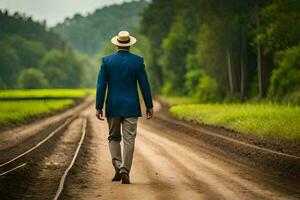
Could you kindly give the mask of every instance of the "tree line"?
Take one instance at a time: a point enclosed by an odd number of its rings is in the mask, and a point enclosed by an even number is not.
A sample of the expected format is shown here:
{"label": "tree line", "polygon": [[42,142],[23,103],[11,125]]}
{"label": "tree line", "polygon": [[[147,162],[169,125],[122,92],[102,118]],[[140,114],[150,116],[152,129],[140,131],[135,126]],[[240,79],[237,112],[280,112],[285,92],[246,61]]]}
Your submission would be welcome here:
{"label": "tree line", "polygon": [[102,50],[112,37],[121,30],[125,30],[132,31],[134,26],[138,24],[140,17],[139,15],[148,4],[148,2],[143,0],[139,1],[125,2],[121,4],[116,4],[97,9],[93,12],[87,15],[83,16],[80,14],[76,14],[70,18],[66,18],[63,23],[58,24],[52,28],[53,31],[60,34],[63,38],[70,42],[74,48],[80,52],[85,53],[92,57]]}
{"label": "tree line", "polygon": [[49,88],[47,87],[63,88],[90,87],[94,86],[94,81],[89,78],[90,74],[94,74],[97,69],[86,56],[80,55],[74,52],[70,45],[66,42],[57,34],[47,28],[45,22],[35,22],[29,17],[18,13],[10,14],[6,11],[0,11],[0,89],[23,88],[27,89],[38,88]]}
{"label": "tree line", "polygon": [[140,32],[148,41],[143,51],[147,53],[148,69],[153,89],[158,93],[169,95],[189,96],[204,101],[233,101],[265,98],[294,103],[300,103],[300,1],[296,0],[190,0],[171,0],[167,1],[161,0],[153,0],[143,13],[140,25]]}

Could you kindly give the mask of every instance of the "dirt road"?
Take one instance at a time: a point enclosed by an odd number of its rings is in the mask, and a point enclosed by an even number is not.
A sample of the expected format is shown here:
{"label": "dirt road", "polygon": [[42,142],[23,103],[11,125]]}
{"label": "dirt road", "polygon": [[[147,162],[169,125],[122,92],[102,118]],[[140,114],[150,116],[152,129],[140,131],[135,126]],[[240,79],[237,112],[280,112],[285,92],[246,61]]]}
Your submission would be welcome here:
{"label": "dirt road", "polygon": [[[18,199],[44,199],[52,199],[58,184],[57,174],[63,174],[60,170],[66,168],[62,161],[69,162],[67,157],[73,150],[72,144],[78,141],[82,118],[87,119],[87,129],[85,138],[75,163],[68,175],[60,199],[82,199],[86,200],[101,199],[143,200],[152,199],[166,200],[171,199],[227,199],[231,200],[238,199],[300,199],[300,191],[298,186],[294,184],[288,184],[255,168],[240,163],[229,156],[225,156],[204,140],[200,140],[182,132],[181,130],[171,129],[165,126],[157,120],[139,120],[134,161],[131,176],[132,185],[125,185],[110,181],[114,173],[111,163],[107,140],[107,126],[106,121],[99,121],[95,118],[93,105],[81,112],[78,119],[72,122],[62,137],[51,144],[51,152],[46,151],[46,159],[32,158],[30,162],[34,162],[35,170],[25,169],[20,172],[14,172],[13,177],[32,173],[35,178],[15,179],[13,181],[29,181],[27,188],[15,191],[20,193]],[[1,179],[11,185],[12,178]],[[54,180],[50,185],[48,179]],[[62,154],[62,150],[67,152]]]}
{"label": "dirt road", "polygon": [[78,161],[72,171],[72,175],[68,177],[65,190],[63,194],[64,199],[149,199],[227,199],[231,200],[238,199],[299,199],[300,195],[285,189],[278,191],[283,185],[273,180],[264,181],[258,180],[259,172],[251,170],[247,171],[248,166],[242,166],[240,163],[228,162],[228,158],[221,157],[213,151],[214,148],[210,147],[204,141],[194,140],[188,136],[180,132],[175,132],[157,123],[147,120],[140,121],[138,128],[138,135],[136,141],[136,148],[134,162],[131,175],[132,185],[123,185],[119,183],[112,183],[110,180],[114,173],[111,164],[107,141],[107,127],[106,122],[102,122],[95,119],[93,109],[85,111],[89,119],[89,124],[88,138],[85,142],[82,153],[79,157]]}

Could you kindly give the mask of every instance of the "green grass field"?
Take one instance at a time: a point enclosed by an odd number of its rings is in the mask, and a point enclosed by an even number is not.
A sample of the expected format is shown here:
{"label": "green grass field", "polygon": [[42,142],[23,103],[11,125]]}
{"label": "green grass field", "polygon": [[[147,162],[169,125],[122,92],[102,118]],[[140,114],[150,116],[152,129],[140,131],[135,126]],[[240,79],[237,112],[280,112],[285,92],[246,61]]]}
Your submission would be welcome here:
{"label": "green grass field", "polygon": [[19,123],[31,118],[39,115],[42,114],[53,112],[71,105],[74,103],[74,100],[67,99],[65,100],[29,100],[23,101],[19,100],[13,101],[0,101],[0,125],[4,125],[10,123]]}
{"label": "green grass field", "polygon": [[31,90],[0,90],[0,99],[20,98],[80,98],[88,94],[95,94],[95,89],[35,89]]}
{"label": "green grass field", "polygon": [[291,139],[300,139],[300,106],[294,106],[280,105],[268,103],[260,104],[248,104],[250,103],[242,104],[183,104],[187,101],[182,102],[178,101],[179,104],[171,107],[170,110],[171,114],[176,117],[187,120],[192,120],[211,125],[224,127],[244,133],[254,134],[263,137],[269,137]]}
{"label": "green grass field", "polygon": [[[75,102],[72,98],[81,98],[89,94],[94,94],[96,89],[36,89],[34,90],[0,90],[0,103],[0,126],[7,124],[16,123],[20,123],[34,117],[36,117],[42,114],[49,113],[65,108],[71,105]],[[45,100],[41,99],[35,99],[38,98],[45,98]],[[18,100],[18,98],[23,99],[27,100]],[[48,98],[55,98],[53,99],[47,99]],[[8,100],[12,98],[14,100]],[[54,99],[59,98],[61,99]]]}

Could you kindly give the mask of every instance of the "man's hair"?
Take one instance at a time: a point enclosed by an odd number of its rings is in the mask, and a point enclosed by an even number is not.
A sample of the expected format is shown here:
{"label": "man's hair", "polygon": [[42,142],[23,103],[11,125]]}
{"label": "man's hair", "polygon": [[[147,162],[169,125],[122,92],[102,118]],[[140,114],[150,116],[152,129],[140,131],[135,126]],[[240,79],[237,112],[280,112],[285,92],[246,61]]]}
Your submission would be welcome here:
{"label": "man's hair", "polygon": [[117,46],[119,50],[120,49],[124,49],[129,50],[130,48],[130,46],[126,46],[122,47],[123,46]]}

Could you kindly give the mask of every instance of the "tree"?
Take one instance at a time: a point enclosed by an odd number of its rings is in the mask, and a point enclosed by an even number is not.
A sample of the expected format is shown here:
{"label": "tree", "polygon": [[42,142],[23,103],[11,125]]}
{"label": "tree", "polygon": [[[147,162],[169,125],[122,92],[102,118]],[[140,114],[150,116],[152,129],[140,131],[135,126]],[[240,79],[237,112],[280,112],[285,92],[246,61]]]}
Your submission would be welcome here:
{"label": "tree", "polygon": [[64,22],[53,27],[52,30],[61,35],[76,48],[77,51],[88,54],[90,56],[95,56],[98,52],[102,50],[113,36],[121,30],[126,30],[130,31],[132,35],[136,35],[132,28],[138,23],[140,17],[139,15],[148,4],[148,2],[144,1],[134,1],[130,2],[125,2],[119,5],[113,5],[94,10],[96,11],[85,16],[81,16],[80,14],[76,14],[71,18],[66,18]]}
{"label": "tree", "polygon": [[57,48],[64,49],[66,43],[56,34],[48,30],[44,23],[37,22],[33,21],[30,16],[29,18],[23,14],[15,13],[11,15],[6,11],[0,11],[0,23],[1,27],[0,34],[0,80],[2,88],[16,88],[17,86],[18,78],[22,70],[29,67],[36,68],[39,60],[43,57],[47,50],[53,48]]}
{"label": "tree", "polygon": [[[261,10],[261,19],[264,24],[260,32],[257,36],[262,46],[263,50],[262,55],[265,57],[264,66],[265,69],[262,71],[263,81],[263,94],[266,94],[269,88],[269,83],[271,83],[273,78],[273,74],[278,72],[275,65],[274,60],[274,56],[279,52],[285,51],[295,45],[299,44],[300,38],[299,29],[300,31],[300,21],[299,23],[300,15],[300,5],[299,1],[295,0],[275,0],[265,5]],[[271,87],[270,90],[274,90]]]}
{"label": "tree", "polygon": [[46,50],[43,44],[44,43],[33,41],[28,40],[17,35],[13,35],[8,37],[7,37],[5,41],[4,42],[11,47],[14,48],[20,59],[21,64],[25,67],[36,66],[38,62],[46,52]]}
{"label": "tree", "polygon": [[46,88],[49,86],[48,81],[45,77],[43,73],[39,70],[34,68],[30,68],[23,70],[20,74],[18,79],[18,83],[19,87],[26,89],[31,89]]}
{"label": "tree", "polygon": [[[293,50],[293,57],[290,49],[299,45],[300,37],[300,4],[298,0],[245,0],[241,1],[235,0],[192,0],[188,1],[180,0],[165,1],[161,0],[153,0],[143,14],[141,22],[141,32],[148,39],[151,50],[148,54],[151,62],[151,69],[158,92],[162,87],[165,94],[193,96],[198,93],[207,97],[201,99],[226,99],[243,101],[253,97],[266,98],[271,76],[271,86],[269,94],[278,93],[285,95],[295,90],[293,84],[299,85],[294,76],[286,72],[290,71],[297,77],[297,66],[294,61],[297,51]],[[273,55],[284,55],[283,61]],[[276,91],[278,87],[284,88],[285,92]],[[185,85],[181,87],[180,83]]]}
{"label": "tree", "polygon": [[151,66],[149,69],[150,74],[155,74],[155,76],[151,76],[152,83],[154,92],[160,92],[161,88],[163,84],[163,73],[161,67],[158,62],[159,58],[161,54],[161,45],[163,40],[168,34],[172,24],[174,16],[176,15],[177,1],[175,0],[164,1],[162,0],[153,0],[151,4],[146,8],[142,14],[141,24],[140,25],[141,33],[147,37],[149,41],[151,50],[149,57],[151,59],[148,61]]}
{"label": "tree", "polygon": [[99,61],[95,62],[95,60],[91,58],[84,54],[79,54],[78,57],[79,61],[84,68],[82,70],[81,83],[80,87],[87,88],[94,88],[96,85],[97,78],[99,67]]}
{"label": "tree", "polygon": [[273,70],[270,87],[269,94],[270,97],[282,97],[297,90],[299,91],[300,89],[300,43],[299,45],[277,53],[276,56],[275,63],[276,61],[277,68]]}
{"label": "tree", "polygon": [[187,71],[185,75],[185,81],[184,86],[187,91],[189,96],[194,97],[198,97],[197,95],[199,87],[198,88],[200,79],[201,80],[203,72],[203,67],[199,65],[197,54],[193,53],[189,53],[186,57],[185,64],[186,62],[186,69]]}
{"label": "tree", "polygon": [[[66,47],[66,42],[57,34],[50,30],[48,30],[44,23],[40,22],[36,22],[31,19],[31,17],[28,17],[23,14],[22,15],[18,13],[17,12],[12,15],[8,15],[7,13],[1,11],[0,14],[0,22],[1,28],[0,33],[7,36],[8,35],[17,35],[28,40],[33,41],[39,42],[43,43],[47,50],[54,48],[56,48],[62,50]],[[5,37],[1,37],[0,40],[5,39]]]}
{"label": "tree", "polygon": [[268,4],[261,9],[261,16],[263,23],[264,21],[264,26],[261,31],[259,35],[261,37],[261,41],[264,46],[264,52],[265,54],[269,53],[273,54],[274,52],[279,51],[285,50],[293,46],[298,44],[300,40],[300,33],[299,35],[300,27],[300,2],[297,0],[273,0],[272,3]]}
{"label": "tree", "polygon": [[199,100],[203,102],[214,102],[218,100],[217,91],[217,83],[215,79],[205,74],[202,74],[198,86],[196,94],[195,92],[195,97]]}
{"label": "tree", "polygon": [[45,75],[49,82],[52,87],[61,88],[72,88],[81,86],[83,75],[83,63],[77,58],[76,58],[74,53],[69,49],[63,52],[58,50],[51,50],[40,60],[39,65],[39,69],[44,72]]}
{"label": "tree", "polygon": [[2,87],[13,88],[17,87],[16,86],[16,80],[20,71],[21,71],[22,67],[20,63],[20,60],[18,56],[16,51],[11,47],[6,44],[1,43],[0,46],[0,82],[2,82]]}
{"label": "tree", "polygon": [[162,48],[162,55],[160,59],[160,65],[162,66],[162,70],[164,77],[164,85],[163,92],[166,94],[179,95],[183,95],[187,93],[184,87],[181,87],[185,82],[186,67],[185,64],[185,58],[187,54],[190,47],[189,41],[186,38],[186,33],[184,30],[183,22],[181,17],[178,17],[174,22],[168,35],[163,41]]}

